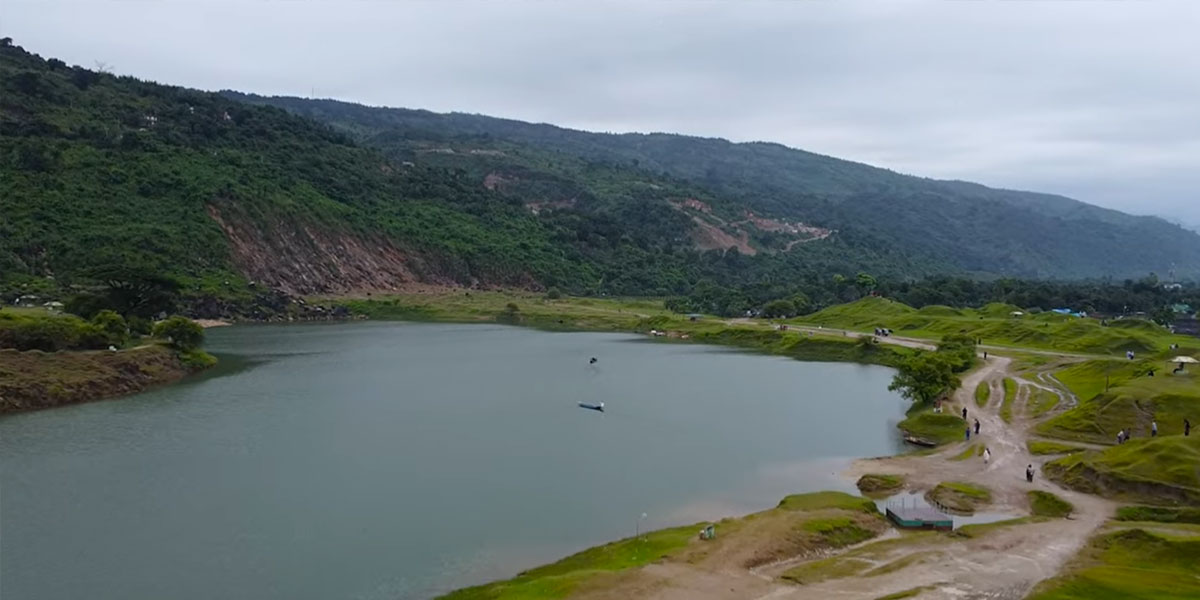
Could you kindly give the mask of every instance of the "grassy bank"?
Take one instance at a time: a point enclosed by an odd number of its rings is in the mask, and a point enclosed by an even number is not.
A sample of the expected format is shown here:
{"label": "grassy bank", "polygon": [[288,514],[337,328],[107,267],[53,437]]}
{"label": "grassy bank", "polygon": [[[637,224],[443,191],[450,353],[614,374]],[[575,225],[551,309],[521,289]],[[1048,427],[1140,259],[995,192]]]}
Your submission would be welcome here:
{"label": "grassy bank", "polygon": [[1133,319],[1111,322],[1107,327],[1097,320],[1052,313],[1031,314],[1014,305],[990,304],[978,309],[961,309],[932,305],[917,309],[885,298],[869,297],[855,302],[831,307],[799,319],[802,323],[867,332],[879,326],[893,329],[898,335],[935,340],[949,334],[962,334],[982,340],[983,344],[1090,354],[1120,355],[1129,349],[1139,354],[1165,352],[1170,344],[1177,343],[1186,351],[1200,351],[1200,340],[1171,334],[1165,329],[1147,321]]}
{"label": "grassy bank", "polygon": [[1095,537],[1069,566],[1064,574],[1044,582],[1029,596],[1030,600],[1105,600],[1110,599],[1178,600],[1200,598],[1200,578],[1196,577],[1196,567],[1200,562],[1200,535],[1166,535],[1139,529],[1131,529],[1102,534]]}
{"label": "grassy bank", "polygon": [[1186,437],[1176,435],[1145,439],[1138,439],[1100,451],[1093,450],[1069,455],[1046,464],[1043,469],[1047,477],[1073,489],[1122,500],[1152,504],[1200,504],[1200,437]]}
{"label": "grassy bank", "polygon": [[824,335],[776,329],[766,321],[730,322],[712,317],[699,317],[695,320],[666,310],[660,301],[646,299],[550,298],[526,293],[452,290],[421,294],[409,294],[366,299],[339,300],[354,313],[375,319],[470,323],[490,322],[525,326],[554,331],[618,331],[648,334],[651,330],[663,332],[662,340],[685,341],[732,346],[804,360],[857,362],[893,366],[912,352],[908,349],[890,345],[862,343],[856,338],[836,334]]}
{"label": "grassy bank", "polygon": [[214,359],[209,355],[196,351],[182,355],[162,344],[150,344],[130,349],[117,351],[97,351],[55,352],[0,350],[0,414],[47,408],[136,393],[153,386],[174,382],[195,371],[211,365]]}
{"label": "grassy bank", "polygon": [[745,567],[768,563],[782,556],[790,556],[804,552],[818,552],[838,548],[872,538],[887,528],[886,523],[871,500],[838,492],[820,492],[786,497],[776,508],[739,518],[726,519],[716,523],[717,539],[700,541],[697,534],[703,524],[666,529],[588,549],[551,564],[529,570],[511,579],[463,589],[443,596],[442,600],[547,600],[563,598],[577,591],[603,589],[621,598],[625,576],[638,567],[657,561],[678,561],[696,565],[716,559],[728,551],[742,549],[751,538],[758,549],[756,553],[743,558]]}

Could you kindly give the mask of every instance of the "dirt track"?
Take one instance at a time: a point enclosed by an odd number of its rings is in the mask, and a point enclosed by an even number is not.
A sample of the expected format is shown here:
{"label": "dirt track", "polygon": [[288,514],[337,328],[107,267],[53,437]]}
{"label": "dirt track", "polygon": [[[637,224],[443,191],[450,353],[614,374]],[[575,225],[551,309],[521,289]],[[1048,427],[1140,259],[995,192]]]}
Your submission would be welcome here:
{"label": "dirt track", "polygon": [[[1025,466],[1031,464],[1040,471],[1040,461],[1028,454],[1025,441],[1029,424],[1020,401],[1013,407],[1014,423],[1005,423],[998,415],[1004,393],[999,381],[1012,376],[1009,358],[991,356],[982,367],[966,377],[954,398],[954,411],[966,405],[971,420],[979,418],[982,432],[970,441],[987,445],[993,455],[989,465],[978,457],[951,461],[968,446],[963,442],[951,444],[932,455],[890,457],[857,461],[845,475],[852,479],[866,473],[903,474],[911,491],[928,490],[944,480],[964,481],[990,488],[994,502],[986,511],[1022,515],[1029,514],[1027,491],[1034,489],[1050,491],[1076,506],[1071,518],[1003,527],[975,539],[942,535],[909,538],[907,543],[884,542],[872,550],[878,539],[864,543],[855,554],[876,566],[890,565],[883,574],[836,578],[809,585],[796,585],[777,579],[779,574],[812,557],[800,557],[750,571],[738,555],[710,556],[698,563],[666,562],[648,566],[607,585],[584,591],[581,597],[725,600],[752,598],[763,600],[829,598],[833,599],[866,600],[916,588],[926,588],[915,599],[1017,599],[1025,597],[1035,584],[1057,573],[1111,515],[1115,506],[1106,500],[1060,488],[1038,476],[1032,484],[1024,479]],[[973,391],[980,381],[990,381],[993,394],[986,408],[980,409],[974,404]],[[1024,384],[1054,391],[1062,397],[1057,412],[1074,403],[1066,391],[1045,381],[1019,380]],[[882,342],[926,348],[924,341],[882,337]]]}

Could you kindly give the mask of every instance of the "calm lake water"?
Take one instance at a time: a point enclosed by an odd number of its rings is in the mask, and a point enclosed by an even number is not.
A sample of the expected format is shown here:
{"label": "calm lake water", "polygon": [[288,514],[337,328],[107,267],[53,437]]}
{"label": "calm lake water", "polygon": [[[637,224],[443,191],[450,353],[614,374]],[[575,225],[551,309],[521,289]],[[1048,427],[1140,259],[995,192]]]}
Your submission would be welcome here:
{"label": "calm lake water", "polygon": [[[243,326],[209,330],[209,347],[223,362],[209,374],[137,396],[0,419],[0,596],[6,600],[90,600],[251,598],[300,600],[426,598],[456,587],[508,576],[582,548],[654,528],[768,508],[789,492],[852,488],[836,475],[848,458],[896,453],[901,443],[895,427],[906,405],[886,388],[892,372],[887,368],[835,363],[807,363],[695,345],[664,343],[624,334],[555,333],[488,325],[354,323],[286,326]],[[577,408],[580,402],[607,402],[604,414]]]}

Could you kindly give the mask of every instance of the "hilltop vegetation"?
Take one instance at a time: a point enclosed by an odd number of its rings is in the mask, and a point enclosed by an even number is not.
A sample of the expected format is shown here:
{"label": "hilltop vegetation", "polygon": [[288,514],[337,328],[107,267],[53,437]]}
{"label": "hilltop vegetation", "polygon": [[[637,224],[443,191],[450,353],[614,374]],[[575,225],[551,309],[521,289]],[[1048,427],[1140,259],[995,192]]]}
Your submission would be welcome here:
{"label": "hilltop vegetation", "polygon": [[[895,257],[942,270],[1028,277],[1136,277],[1152,271],[1166,272],[1170,264],[1200,264],[1200,237],[1160,219],[1125,215],[1057,196],[992,189],[970,183],[919,178],[769,143],[734,144],[724,140],[665,134],[599,134],[485,116],[363,106],[330,100],[256,96],[227,92],[227,96],[258,104],[269,104],[331,124],[363,141],[405,161],[450,164],[476,174],[480,184],[488,174],[521,181],[552,181],[563,190],[545,190],[542,202],[566,201],[574,188],[588,188],[590,176],[578,173],[580,163],[594,169],[621,168],[701,187],[716,201],[711,209],[728,220],[750,213],[789,222],[799,222],[833,231],[850,253],[889,252]],[[821,243],[799,245],[805,252]]]}

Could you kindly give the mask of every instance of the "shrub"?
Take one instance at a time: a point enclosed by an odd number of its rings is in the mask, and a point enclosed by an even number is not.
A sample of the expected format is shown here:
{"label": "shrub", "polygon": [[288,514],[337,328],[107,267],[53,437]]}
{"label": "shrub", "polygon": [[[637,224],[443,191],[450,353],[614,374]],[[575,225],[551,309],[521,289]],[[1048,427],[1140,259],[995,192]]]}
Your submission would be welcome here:
{"label": "shrub", "polygon": [[199,324],[185,317],[176,315],[156,324],[153,329],[153,336],[168,340],[174,348],[183,351],[190,351],[200,346],[204,338],[204,330]]}
{"label": "shrub", "polygon": [[556,300],[561,298],[562,294],[560,290],[556,287],[552,287],[547,290],[546,294],[546,298],[552,300]]}
{"label": "shrub", "polygon": [[91,325],[100,330],[106,336],[108,344],[119,347],[124,345],[129,340],[129,329],[125,319],[112,310],[105,309],[98,312],[91,320]]}

